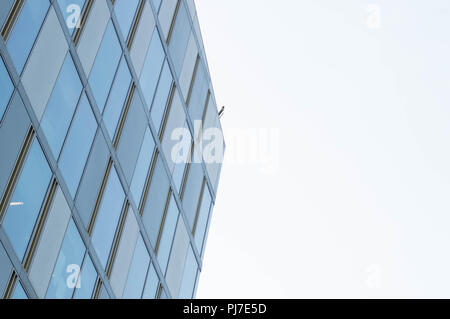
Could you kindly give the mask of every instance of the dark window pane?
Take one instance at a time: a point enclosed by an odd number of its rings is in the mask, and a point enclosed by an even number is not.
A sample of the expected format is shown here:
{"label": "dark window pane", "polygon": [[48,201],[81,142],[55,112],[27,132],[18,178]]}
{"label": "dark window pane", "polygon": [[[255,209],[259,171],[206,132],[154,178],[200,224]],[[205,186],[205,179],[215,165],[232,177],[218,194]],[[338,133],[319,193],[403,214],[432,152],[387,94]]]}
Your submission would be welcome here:
{"label": "dark window pane", "polygon": [[112,87],[110,95],[104,111],[103,118],[106,127],[111,138],[113,139],[127,96],[130,87],[131,81],[131,75],[125,59],[122,58],[114,83]]}
{"label": "dark window pane", "polygon": [[127,39],[132,23],[134,19],[139,2],[139,0],[116,0],[114,6],[115,13],[124,38]]}
{"label": "dark window pane", "polygon": [[23,259],[26,250],[48,188],[51,176],[51,172],[48,163],[37,140],[35,139],[30,149],[20,177],[9,204],[3,223],[3,227],[10,240],[13,247],[19,259]]}
{"label": "dark window pane", "polygon": [[0,122],[2,118],[7,106],[14,88],[8,73],[6,69],[2,59],[0,57]]}
{"label": "dark window pane", "polygon": [[24,5],[8,40],[7,46],[13,62],[18,73],[21,74],[24,66],[37,36],[44,19],[49,6],[49,0],[43,0],[37,1],[31,0],[27,0]]}
{"label": "dark window pane", "polygon": [[114,167],[112,167],[110,173],[99,209],[96,217],[95,224],[92,236],[92,243],[104,268],[106,266],[116,231],[123,206],[125,195],[118,176]]}
{"label": "dark window pane", "polygon": [[51,299],[67,299],[71,298],[79,278],[79,273],[85,252],[85,247],[73,220],[71,220],[68,226],[65,236],[57,261],[47,292],[46,298]]}
{"label": "dark window pane", "polygon": [[97,128],[97,123],[91,109],[87,98],[85,94],[83,94],[77,111],[64,147],[59,164],[60,169],[73,198],[74,197],[80,181],[83,171]]}
{"label": "dark window pane", "polygon": [[115,73],[121,56],[122,50],[112,23],[110,20],[107,28],[90,75],[89,79],[89,83],[91,87],[98,106],[100,110],[103,110],[106,101],[112,84]]}
{"label": "dark window pane", "polygon": [[54,156],[58,159],[65,138],[68,130],[82,90],[82,86],[77,72],[70,54],[68,54],[66,58],[60,73],[41,122],[41,126],[47,138],[49,144]]}

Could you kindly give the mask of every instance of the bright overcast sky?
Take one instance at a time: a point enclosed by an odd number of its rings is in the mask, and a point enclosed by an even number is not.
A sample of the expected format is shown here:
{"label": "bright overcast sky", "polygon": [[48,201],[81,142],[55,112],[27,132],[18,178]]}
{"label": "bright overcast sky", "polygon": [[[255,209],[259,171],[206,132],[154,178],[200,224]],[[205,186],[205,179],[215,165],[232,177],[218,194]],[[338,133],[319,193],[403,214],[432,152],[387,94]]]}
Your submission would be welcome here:
{"label": "bright overcast sky", "polygon": [[223,169],[197,294],[198,298],[418,297],[450,297],[450,1],[446,0],[278,0],[195,0],[217,101],[227,107],[222,121],[227,141],[227,161],[239,148],[230,140],[235,129],[278,129],[278,170],[264,171],[264,165],[227,163]]}

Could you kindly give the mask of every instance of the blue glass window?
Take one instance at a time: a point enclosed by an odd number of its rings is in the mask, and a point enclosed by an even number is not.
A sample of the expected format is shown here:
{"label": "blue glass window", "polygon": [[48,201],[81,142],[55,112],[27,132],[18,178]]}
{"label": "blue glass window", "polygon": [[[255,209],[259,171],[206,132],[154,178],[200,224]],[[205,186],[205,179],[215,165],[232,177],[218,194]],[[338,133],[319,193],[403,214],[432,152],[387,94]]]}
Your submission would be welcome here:
{"label": "blue glass window", "polygon": [[0,57],[0,122],[2,118],[14,89],[14,87],[9,76],[2,59]]}
{"label": "blue glass window", "polygon": [[85,253],[85,247],[73,220],[71,220],[68,226],[53,274],[47,291],[46,298],[51,299],[68,299],[72,297],[75,288],[78,282],[81,267]]}
{"label": "blue glass window", "polygon": [[97,273],[91,259],[87,253],[80,273],[79,280],[79,286],[75,289],[74,299],[91,299],[95,286],[97,278]]}
{"label": "blue glass window", "polygon": [[139,4],[139,0],[116,0],[114,6],[116,16],[123,35],[126,41],[133,21]]}
{"label": "blue glass window", "polygon": [[159,10],[161,3],[162,0],[152,0],[152,1],[154,5],[155,10],[158,14]]}
{"label": "blue glass window", "polygon": [[85,6],[86,0],[58,0],[58,3],[63,14],[64,19],[71,35],[75,32],[77,26],[79,26],[84,6]]}
{"label": "blue glass window", "polygon": [[187,123],[186,123],[184,127],[187,133],[188,131],[189,133],[189,148],[187,149],[180,148],[179,152],[181,152],[179,154],[182,159],[180,162],[175,163],[174,168],[172,173],[172,177],[176,186],[178,191],[182,190],[181,189],[182,184],[187,164],[188,163],[191,152],[192,144],[192,137],[189,130]]}
{"label": "blue glass window", "polygon": [[22,300],[28,299],[28,298],[26,294],[20,281],[17,281],[16,286],[13,293],[11,297],[11,299]]}
{"label": "blue glass window", "polygon": [[96,217],[95,224],[92,235],[92,243],[103,266],[106,267],[112,245],[122,210],[125,197],[125,195],[115,168],[112,166],[110,173],[103,195],[99,209]]}
{"label": "blue glass window", "polygon": [[144,139],[134,173],[130,189],[134,199],[135,199],[137,206],[140,203],[144,186],[150,167],[151,161],[155,147],[155,143],[149,128],[147,127]]}
{"label": "blue glass window", "polygon": [[24,5],[11,33],[7,43],[7,47],[11,56],[12,61],[15,66],[18,73],[21,74],[32,47],[36,39],[49,7],[49,1],[45,0],[35,1],[31,0],[27,0]]}
{"label": "blue glass window", "polygon": [[143,240],[141,236],[139,236],[137,242],[129,272],[123,296],[124,299],[134,299],[141,298],[145,281],[146,276],[150,261],[150,257]]}
{"label": "blue glass window", "polygon": [[46,159],[36,138],[31,146],[20,177],[11,199],[3,221],[3,227],[10,240],[13,247],[19,259],[23,259],[26,250],[48,188],[52,174]]}
{"label": "blue glass window", "polygon": [[163,68],[159,82],[158,87],[153,103],[151,110],[151,116],[154,126],[159,133],[161,126],[164,115],[173,81],[169,66],[166,60]]}
{"label": "blue glass window", "polygon": [[193,121],[198,120],[202,120],[204,110],[206,105],[206,100],[208,89],[208,84],[203,66],[201,62],[200,62],[197,70],[189,102],[189,113]]}
{"label": "blue glass window", "polygon": [[165,56],[164,50],[157,29],[155,28],[144,65],[140,79],[141,86],[143,93],[145,99],[149,107],[151,106],[156,89],[163,64]]}
{"label": "blue glass window", "polygon": [[131,75],[127,64],[125,58],[122,58],[115,80],[113,85],[104,111],[103,118],[105,125],[112,140],[113,139],[127,96],[130,87],[131,81]]}
{"label": "blue glass window", "polygon": [[178,298],[183,299],[189,299],[193,297],[198,271],[198,265],[194,254],[192,248],[189,248],[188,254],[186,260],[184,271],[181,284]]}
{"label": "blue glass window", "polygon": [[89,83],[91,87],[99,109],[103,110],[106,101],[121,57],[122,50],[113,25],[110,20],[101,44],[89,78]]}
{"label": "blue glass window", "polygon": [[184,211],[185,211],[191,230],[194,224],[195,217],[197,210],[199,199],[204,178],[202,165],[199,163],[191,163],[189,169],[186,183],[185,188],[182,199]]}
{"label": "blue glass window", "polygon": [[148,192],[143,214],[143,221],[151,241],[153,245],[155,245],[158,237],[160,226],[164,213],[170,187],[170,182],[165,169],[161,155],[158,155],[152,175],[151,183]]}
{"label": "blue glass window", "polygon": [[178,219],[179,213],[178,207],[175,200],[173,196],[172,196],[169,204],[166,217],[164,221],[163,229],[157,253],[157,257],[163,273],[165,273],[167,266],[174,236]]}
{"label": "blue glass window", "polygon": [[180,74],[180,71],[183,65],[186,49],[188,44],[191,31],[191,28],[189,23],[188,14],[186,10],[182,4],[178,12],[178,13],[172,34],[169,45],[169,50],[171,54],[175,69],[176,74]]}
{"label": "blue glass window", "polygon": [[198,216],[195,232],[195,242],[198,250],[201,255],[203,248],[203,244],[206,231],[211,208],[212,199],[209,191],[207,185],[205,185],[204,189],[201,203],[199,211]]}
{"label": "blue glass window", "polygon": [[45,134],[54,156],[58,158],[68,130],[82,90],[82,85],[71,56],[68,53],[47,106],[41,122],[41,127]]}
{"label": "blue glass window", "polygon": [[148,272],[144,290],[142,298],[145,299],[153,299],[157,296],[156,295],[159,285],[159,279],[157,273],[152,263]]}
{"label": "blue glass window", "polygon": [[76,193],[91,146],[94,139],[97,127],[97,123],[91,109],[87,98],[85,94],[83,94],[80,100],[80,104],[76,113],[60,158],[59,165],[62,173],[73,199]]}

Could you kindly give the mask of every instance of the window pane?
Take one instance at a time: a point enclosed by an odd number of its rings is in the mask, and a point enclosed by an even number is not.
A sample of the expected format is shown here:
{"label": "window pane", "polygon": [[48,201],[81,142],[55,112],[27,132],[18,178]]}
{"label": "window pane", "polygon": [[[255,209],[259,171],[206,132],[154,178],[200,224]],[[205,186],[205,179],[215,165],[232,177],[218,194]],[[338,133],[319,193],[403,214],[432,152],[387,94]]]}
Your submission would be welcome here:
{"label": "window pane", "polygon": [[190,116],[193,121],[198,120],[202,120],[203,112],[205,107],[207,94],[208,90],[208,84],[202,62],[199,62],[198,69],[196,74],[188,107]]}
{"label": "window pane", "polygon": [[153,265],[151,263],[150,268],[147,277],[143,295],[142,298],[145,299],[155,299],[156,295],[159,285],[159,279],[156,271]]}
{"label": "window pane", "polygon": [[139,0],[116,0],[114,5],[115,13],[125,40],[127,39],[132,23],[134,19],[139,2]]}
{"label": "window pane", "polygon": [[165,273],[167,266],[170,253],[174,236],[178,218],[179,212],[176,202],[172,195],[169,205],[166,217],[164,222],[163,231],[161,237],[157,254],[158,261],[162,269],[163,273]]}
{"label": "window pane", "polygon": [[71,220],[68,226],[64,240],[58,258],[46,296],[47,299],[68,299],[72,297],[74,289],[77,284],[79,273],[85,252],[85,247],[73,220]]}
{"label": "window pane", "polygon": [[185,211],[188,221],[192,230],[198,205],[201,190],[203,183],[204,178],[202,165],[199,163],[191,163],[190,166],[183,196],[183,207]]}
{"label": "window pane", "polygon": [[0,57],[0,121],[1,121],[14,88],[8,73],[6,69],[2,59]]}
{"label": "window pane", "polygon": [[122,210],[125,197],[119,178],[114,167],[112,167],[110,173],[99,209],[96,217],[95,224],[92,236],[92,243],[103,266],[106,267],[108,259]]}
{"label": "window pane", "polygon": [[24,66],[37,36],[49,6],[49,0],[34,1],[32,0],[27,0],[24,5],[8,40],[7,47],[11,56],[11,58],[15,66],[18,73],[21,74]]}
{"label": "window pane", "polygon": [[191,247],[188,251],[186,262],[180,289],[179,296],[180,299],[191,299],[193,296],[198,270],[198,265],[194,254]]}
{"label": "window pane", "polygon": [[76,290],[74,295],[74,299],[91,299],[97,278],[97,273],[89,255],[87,253],[80,273],[79,280],[79,286]]}
{"label": "window pane", "polygon": [[162,220],[170,186],[169,178],[167,176],[163,163],[162,158],[158,155],[151,181],[143,214],[143,221],[152,244],[155,245],[157,240],[160,226]]}
{"label": "window pane", "polygon": [[137,242],[129,272],[128,277],[123,296],[124,299],[136,299],[141,298],[142,293],[148,268],[150,261],[150,257],[143,240],[141,236],[139,236]]}
{"label": "window pane", "polygon": [[179,161],[174,163],[174,166],[172,176],[173,179],[178,191],[180,192],[186,168],[190,156],[192,144],[192,137],[189,130],[187,122],[184,127],[184,132],[188,135],[188,139],[186,143],[181,143],[182,147],[179,150],[178,157],[179,155]]}
{"label": "window pane", "polygon": [[127,64],[125,58],[122,58],[110,95],[104,112],[103,119],[106,127],[111,138],[113,139],[127,96],[130,87],[131,81],[131,75]]}
{"label": "window pane", "polygon": [[97,128],[97,123],[91,109],[87,98],[85,94],[83,94],[77,111],[64,147],[59,164],[62,174],[72,196],[74,199],[86,162]]}
{"label": "window pane", "polygon": [[165,55],[163,47],[156,27],[151,41],[140,79],[140,82],[144,97],[149,107],[151,106],[163,64]]}
{"label": "window pane", "polygon": [[180,75],[180,71],[183,64],[186,51],[191,31],[191,27],[189,21],[187,12],[184,5],[180,5],[180,6],[176,20],[172,34],[169,45],[169,50],[171,54],[174,63],[175,69],[176,74]]}
{"label": "window pane", "polygon": [[160,7],[161,3],[162,0],[152,0],[152,1],[154,5],[154,9],[155,7],[156,12],[158,12]]}
{"label": "window pane", "polygon": [[87,0],[58,0],[58,3],[63,14],[64,19],[66,23],[65,23],[71,35],[75,32],[77,24],[80,24],[81,14]]}
{"label": "window pane", "polygon": [[40,146],[37,140],[35,139],[30,149],[20,177],[11,199],[3,222],[3,226],[19,259],[23,259],[26,250],[48,188],[51,176],[52,175],[48,164]]}
{"label": "window pane", "polygon": [[100,110],[103,110],[109,92],[121,56],[122,50],[112,23],[110,20],[100,47],[93,67],[89,79],[89,83],[91,87],[98,106]]}
{"label": "window pane", "polygon": [[169,96],[170,91],[172,86],[172,81],[173,81],[169,66],[166,60],[163,68],[154,101],[151,110],[151,117],[157,131],[159,132],[161,127],[162,122]]}
{"label": "window pane", "polygon": [[207,186],[205,185],[198,217],[197,224],[195,231],[195,240],[198,251],[202,253],[203,244],[206,230],[210,213],[211,203],[212,201],[210,193]]}
{"label": "window pane", "polygon": [[26,294],[20,281],[17,281],[16,286],[13,293],[11,297],[11,299],[15,299],[20,300],[28,299],[28,298]]}
{"label": "window pane", "polygon": [[58,158],[75,110],[82,90],[82,85],[70,54],[68,54],[66,58],[53,91],[41,122],[41,126],[47,138],[49,144],[54,156]]}
{"label": "window pane", "polygon": [[15,0],[3,0],[1,1],[0,2],[0,29],[2,28],[4,23],[8,17],[11,9],[13,7]]}
{"label": "window pane", "polygon": [[130,188],[132,195],[135,200],[137,205],[140,203],[145,182],[148,175],[155,146],[155,143],[149,128],[147,127],[144,139],[134,173],[134,174]]}

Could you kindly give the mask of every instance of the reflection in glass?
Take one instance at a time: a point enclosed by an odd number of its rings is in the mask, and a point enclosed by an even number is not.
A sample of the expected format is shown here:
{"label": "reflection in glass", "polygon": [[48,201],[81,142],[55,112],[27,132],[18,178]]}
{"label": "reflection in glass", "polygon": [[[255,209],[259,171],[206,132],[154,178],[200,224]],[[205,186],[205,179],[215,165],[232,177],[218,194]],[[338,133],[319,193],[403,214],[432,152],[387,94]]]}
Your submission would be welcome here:
{"label": "reflection in glass", "polygon": [[46,297],[48,299],[70,299],[78,282],[81,266],[85,252],[85,247],[73,220],[71,220],[68,226],[65,236],[58,258],[47,292]]}
{"label": "reflection in glass", "polygon": [[141,298],[142,293],[148,268],[150,261],[150,257],[143,240],[141,236],[139,236],[137,242],[129,272],[128,277],[123,296],[124,299],[134,299]]}
{"label": "reflection in glass", "polygon": [[74,64],[70,54],[67,54],[66,58],[49,101],[41,122],[41,126],[46,136],[51,149],[55,158],[58,158],[62,147],[74,113],[77,104],[82,90],[82,85]]}
{"label": "reflection in glass", "polygon": [[60,158],[59,164],[62,174],[72,196],[73,199],[76,193],[91,146],[94,139],[97,127],[97,123],[91,109],[87,98],[85,94],[83,94],[80,100],[80,104],[76,113]]}
{"label": "reflection in glass", "polygon": [[157,29],[155,28],[144,65],[141,73],[140,82],[144,97],[148,106],[151,106],[156,89],[163,64],[165,55],[161,41]]}
{"label": "reflection in glass", "polygon": [[155,143],[149,128],[147,127],[144,139],[134,173],[130,189],[134,199],[135,199],[137,206],[140,203],[142,195],[143,190],[150,166],[155,146]]}
{"label": "reflection in glass", "polygon": [[164,222],[163,230],[160,241],[157,254],[158,261],[164,274],[166,270],[174,236],[178,218],[179,214],[178,207],[175,200],[172,195]]}
{"label": "reflection in glass", "polygon": [[91,72],[89,78],[89,83],[92,89],[93,94],[99,109],[103,110],[106,101],[111,87],[116,70],[118,66],[122,51],[112,22],[110,21],[107,28]]}
{"label": "reflection in glass", "polygon": [[37,1],[27,0],[26,1],[16,22],[7,42],[7,47],[14,65],[19,75],[21,74],[27,59],[38,34],[46,14],[49,7],[49,0],[43,0]]}
{"label": "reflection in glass", "polygon": [[19,259],[23,259],[26,250],[49,185],[51,176],[52,175],[47,161],[36,138],[31,146],[20,177],[15,188],[3,221],[3,228],[8,236],[13,247]]}
{"label": "reflection in glass", "polygon": [[92,243],[102,264],[103,267],[106,267],[111,248],[114,238],[122,210],[125,197],[119,178],[114,167],[112,167],[110,173],[103,195],[100,206],[98,210],[92,235]]}
{"label": "reflection in glass", "polygon": [[7,106],[14,88],[8,73],[6,69],[2,59],[0,57],[0,122],[2,118]]}
{"label": "reflection in glass", "polygon": [[130,87],[131,81],[131,75],[127,64],[125,58],[122,58],[115,80],[113,85],[104,111],[103,118],[106,127],[111,138],[113,139],[127,96]]}
{"label": "reflection in glass", "polygon": [[119,23],[120,28],[125,39],[126,40],[128,36],[132,23],[134,19],[139,2],[139,0],[116,0],[114,4],[114,8],[117,19]]}

